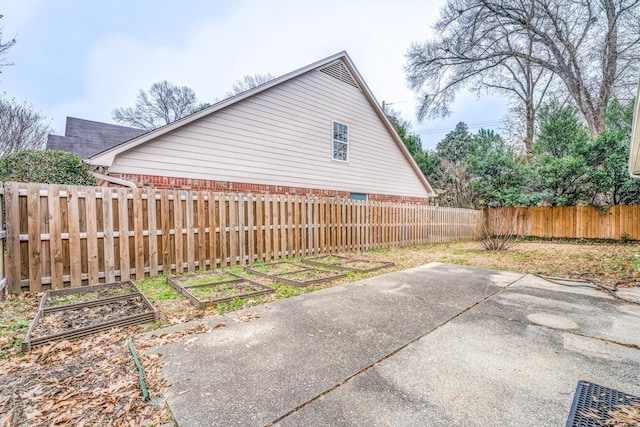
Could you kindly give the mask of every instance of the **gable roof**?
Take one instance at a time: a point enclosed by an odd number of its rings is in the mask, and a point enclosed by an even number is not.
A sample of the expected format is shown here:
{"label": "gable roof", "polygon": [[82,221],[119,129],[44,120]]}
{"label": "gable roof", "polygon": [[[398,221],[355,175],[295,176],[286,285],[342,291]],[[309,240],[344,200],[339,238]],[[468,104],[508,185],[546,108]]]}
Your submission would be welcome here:
{"label": "gable roof", "polygon": [[139,136],[149,131],[133,128],[110,124],[87,120],[71,117],[67,117],[64,136],[52,134],[48,136],[46,148],[52,150],[68,151],[76,154],[84,159],[88,159],[96,154]]}
{"label": "gable roof", "polygon": [[106,149],[87,159],[91,165],[111,167],[117,155],[134,148],[146,142],[228,107],[257,94],[268,90],[273,87],[289,81],[310,71],[318,70],[331,75],[361,90],[378,117],[388,131],[395,143],[430,196],[435,196],[435,193],[396,131],[348,55],[346,50],[338,53],[250,89],[234,96],[221,101],[206,108],[125,142]]}

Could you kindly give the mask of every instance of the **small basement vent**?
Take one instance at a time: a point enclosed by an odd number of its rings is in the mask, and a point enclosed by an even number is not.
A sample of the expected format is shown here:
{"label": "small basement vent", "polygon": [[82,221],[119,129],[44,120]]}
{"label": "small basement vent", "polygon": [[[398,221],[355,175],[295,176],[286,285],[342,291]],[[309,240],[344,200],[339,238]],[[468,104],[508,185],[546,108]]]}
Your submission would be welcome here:
{"label": "small basement vent", "polygon": [[320,71],[345,83],[346,83],[356,88],[359,88],[352,76],[346,68],[344,64],[341,60],[338,60],[322,68],[317,70]]}

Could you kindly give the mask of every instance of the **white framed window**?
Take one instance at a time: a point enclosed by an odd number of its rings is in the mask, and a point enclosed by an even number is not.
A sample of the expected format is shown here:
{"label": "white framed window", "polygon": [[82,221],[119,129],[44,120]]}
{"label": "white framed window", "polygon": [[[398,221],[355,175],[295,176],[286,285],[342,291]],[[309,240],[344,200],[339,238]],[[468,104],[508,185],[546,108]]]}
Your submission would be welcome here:
{"label": "white framed window", "polygon": [[339,122],[333,121],[332,155],[333,160],[348,162],[349,134],[349,129],[348,125]]}

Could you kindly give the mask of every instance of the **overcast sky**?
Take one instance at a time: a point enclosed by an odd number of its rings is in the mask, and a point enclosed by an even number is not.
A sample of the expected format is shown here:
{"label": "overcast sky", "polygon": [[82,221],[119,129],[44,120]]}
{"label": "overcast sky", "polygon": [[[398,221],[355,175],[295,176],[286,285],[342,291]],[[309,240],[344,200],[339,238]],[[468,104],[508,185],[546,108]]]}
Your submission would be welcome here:
{"label": "overcast sky", "polygon": [[138,89],[147,89],[155,82],[163,80],[193,88],[200,102],[213,102],[245,74],[268,73],[279,76],[346,49],[379,102],[391,103],[422,137],[424,148],[432,148],[458,121],[466,121],[475,131],[480,123],[497,130],[507,108],[501,99],[493,97],[478,99],[468,93],[458,96],[451,118],[419,123],[415,117],[415,94],[408,89],[403,70],[406,52],[410,44],[428,39],[432,34],[431,26],[437,18],[443,0],[365,0],[359,1],[211,0],[121,0],[99,1],[75,0],[2,0],[0,25],[5,40],[15,36],[17,44],[10,49],[5,59],[15,65],[1,68],[0,91],[6,95],[31,104],[49,118],[56,133],[63,134],[66,115],[110,123],[113,108],[133,105]]}

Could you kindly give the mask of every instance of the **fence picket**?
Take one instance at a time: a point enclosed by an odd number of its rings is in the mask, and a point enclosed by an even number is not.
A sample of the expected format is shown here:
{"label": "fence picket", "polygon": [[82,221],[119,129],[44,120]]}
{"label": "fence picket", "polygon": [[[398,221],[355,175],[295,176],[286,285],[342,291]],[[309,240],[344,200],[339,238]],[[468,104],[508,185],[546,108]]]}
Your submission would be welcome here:
{"label": "fence picket", "polygon": [[149,275],[153,276],[158,274],[158,269],[159,265],[158,260],[158,240],[157,217],[157,208],[156,191],[150,188],[146,189],[147,198],[148,244],[148,255]]}
{"label": "fence picket", "polygon": [[170,203],[168,190],[160,190],[160,197],[161,229],[162,235],[161,239],[162,253],[162,270],[164,274],[171,274],[171,240]]}
{"label": "fence picket", "polygon": [[[49,234],[50,236],[49,242],[51,262],[51,281],[53,289],[63,288],[63,261],[61,231],[60,200],[60,190],[58,185],[54,185],[50,187],[47,201],[48,205]],[[114,266],[110,266],[112,270]]]}
{"label": "fence picket", "polygon": [[28,226],[28,243],[29,255],[28,259],[29,279],[29,286],[31,290],[38,292],[42,291],[41,239],[40,238],[41,229],[40,224],[40,196],[38,184],[29,183],[27,187],[27,204]]}
{"label": "fence picket", "polygon": [[92,187],[85,187],[85,198],[86,220],[88,271],[88,285],[99,284],[99,274],[100,268],[99,264],[97,224],[96,189]]}

